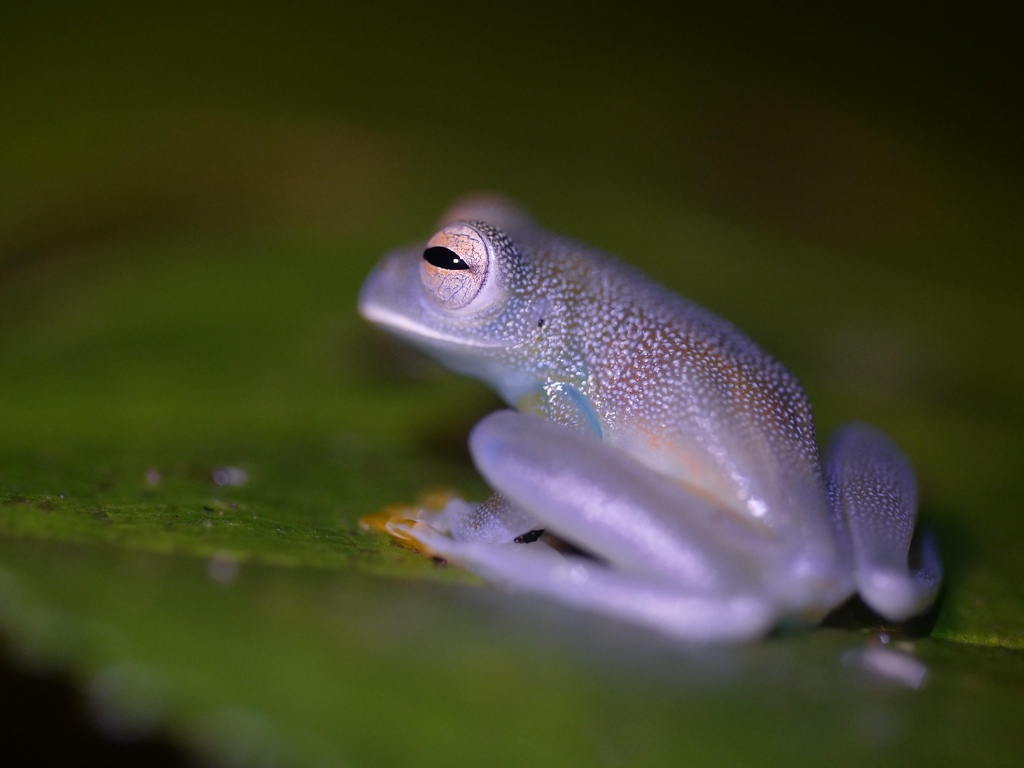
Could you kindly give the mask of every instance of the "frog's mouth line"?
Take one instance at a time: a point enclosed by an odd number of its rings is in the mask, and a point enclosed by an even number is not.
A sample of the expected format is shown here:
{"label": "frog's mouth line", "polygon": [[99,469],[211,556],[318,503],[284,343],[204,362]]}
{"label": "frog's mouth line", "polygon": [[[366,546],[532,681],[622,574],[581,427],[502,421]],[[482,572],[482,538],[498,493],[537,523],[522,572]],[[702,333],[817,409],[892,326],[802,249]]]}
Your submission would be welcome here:
{"label": "frog's mouth line", "polygon": [[533,339],[526,339],[510,345],[499,341],[486,341],[467,336],[458,336],[450,335],[424,324],[418,323],[404,315],[389,310],[378,305],[367,304],[360,306],[359,311],[363,318],[373,323],[381,325],[398,334],[414,340],[425,339],[463,347],[473,347],[483,349],[514,349],[528,343]]}
{"label": "frog's mouth line", "polygon": [[501,343],[487,342],[469,337],[459,337],[447,334],[423,324],[417,323],[405,316],[374,305],[365,305],[360,308],[360,314],[368,321],[385,326],[389,329],[401,334],[418,339],[428,339],[445,343],[484,348],[499,348],[507,346]]}

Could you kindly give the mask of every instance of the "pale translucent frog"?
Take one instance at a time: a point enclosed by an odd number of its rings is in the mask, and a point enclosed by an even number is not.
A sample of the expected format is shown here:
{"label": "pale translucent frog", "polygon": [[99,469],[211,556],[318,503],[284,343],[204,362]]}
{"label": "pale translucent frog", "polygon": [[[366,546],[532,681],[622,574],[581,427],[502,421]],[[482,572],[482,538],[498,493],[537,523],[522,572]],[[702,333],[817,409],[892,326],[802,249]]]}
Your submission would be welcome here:
{"label": "pale translucent frog", "polygon": [[815,622],[857,592],[874,611],[893,621],[924,612],[936,598],[942,569],[934,538],[923,534],[913,558],[909,556],[917,509],[916,479],[910,463],[888,436],[865,424],[850,424],[836,435],[821,460],[811,410],[801,385],[783,366],[735,326],[655,283],[613,257],[540,228],[525,212],[496,197],[465,200],[450,210],[426,245],[389,254],[374,269],[362,288],[358,306],[364,318],[411,342],[452,370],[484,380],[514,409],[492,413],[476,425],[468,439],[474,463],[496,493],[481,505],[454,499],[440,510],[419,509],[390,519],[383,527],[425,552],[465,567],[490,581],[626,620],[693,641],[737,641],[760,637],[781,622]]}

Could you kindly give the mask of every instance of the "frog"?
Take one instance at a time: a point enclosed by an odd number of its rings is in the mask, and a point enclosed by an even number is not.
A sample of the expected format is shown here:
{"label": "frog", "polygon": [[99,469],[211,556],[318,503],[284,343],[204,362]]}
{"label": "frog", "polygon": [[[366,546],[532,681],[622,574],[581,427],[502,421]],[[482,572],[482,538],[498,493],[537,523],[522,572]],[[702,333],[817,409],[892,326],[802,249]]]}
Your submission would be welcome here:
{"label": "frog", "polygon": [[799,381],[746,333],[713,312],[664,287],[615,257],[542,227],[524,208],[500,196],[484,195],[462,199],[446,211],[428,241],[387,253],[371,271],[359,292],[358,311],[364,319],[425,352],[451,371],[484,381],[510,406],[485,416],[471,429],[467,443],[473,462],[494,493],[479,505],[454,496],[436,504],[406,507],[377,519],[378,527],[419,552],[466,569],[491,583],[655,630],[679,640],[698,643],[754,641],[783,626],[812,626],[856,595],[885,620],[899,623],[930,609],[943,581],[936,536],[928,529],[916,530],[918,491],[914,467],[898,445],[880,429],[858,421],[841,427],[820,452],[810,402]]}

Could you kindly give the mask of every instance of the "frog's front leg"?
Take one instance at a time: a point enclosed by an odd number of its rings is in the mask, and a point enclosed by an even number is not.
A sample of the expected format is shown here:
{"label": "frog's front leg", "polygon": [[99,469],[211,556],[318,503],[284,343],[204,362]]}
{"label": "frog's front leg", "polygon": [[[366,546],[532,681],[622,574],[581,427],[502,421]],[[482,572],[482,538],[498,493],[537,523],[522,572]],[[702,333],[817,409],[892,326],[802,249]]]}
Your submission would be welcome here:
{"label": "frog's front leg", "polygon": [[917,490],[915,474],[909,461],[889,437],[869,425],[856,423],[844,427],[830,442],[824,467],[831,503],[848,527],[853,553],[857,588],[864,601],[873,609],[890,620],[899,621],[920,613],[929,607],[935,599],[942,579],[942,568],[936,543],[930,531],[921,536],[918,567],[909,567],[908,558],[917,512]]}
{"label": "frog's front leg", "polygon": [[[518,542],[540,533],[540,524],[520,506],[498,492],[482,504],[473,506],[457,498],[450,502],[432,524],[435,529],[449,532],[454,539],[492,544]],[[535,414],[578,433],[601,437],[601,427],[597,416],[587,400],[577,388],[568,383],[553,381],[537,387],[519,398],[518,406],[521,411]]]}
{"label": "frog's front leg", "polygon": [[[542,526],[520,506],[501,494],[496,492],[482,504],[473,504],[460,498],[449,499],[442,509],[432,509],[424,505],[413,507],[396,507],[393,511],[367,517],[363,522],[368,527],[382,530],[400,539],[414,542],[420,550],[436,553],[414,531],[424,530],[422,526],[414,528],[413,523],[424,523],[438,533],[448,534],[457,541],[497,544],[535,540],[542,532]],[[579,390],[570,383],[551,381],[527,391],[518,400],[519,408],[579,433],[601,437],[601,427],[593,408]]]}
{"label": "frog's front leg", "polygon": [[491,545],[475,541],[457,541],[422,523],[412,524],[406,533],[426,549],[506,586],[542,593],[558,600],[659,629],[672,635],[698,641],[751,639],[767,632],[777,615],[777,604],[762,587],[763,572],[776,552],[769,543],[745,529],[742,521],[729,521],[718,508],[596,438],[527,414],[505,411],[490,415],[474,428],[470,438],[471,452],[480,471],[498,491],[542,526],[600,559],[560,554],[543,543]]}
{"label": "frog's front leg", "polygon": [[441,511],[433,527],[441,532],[448,531],[456,541],[477,542],[484,544],[504,544],[529,538],[531,533],[538,530],[538,523],[522,509],[500,494],[496,492],[482,504],[475,505],[459,499],[453,499]]}

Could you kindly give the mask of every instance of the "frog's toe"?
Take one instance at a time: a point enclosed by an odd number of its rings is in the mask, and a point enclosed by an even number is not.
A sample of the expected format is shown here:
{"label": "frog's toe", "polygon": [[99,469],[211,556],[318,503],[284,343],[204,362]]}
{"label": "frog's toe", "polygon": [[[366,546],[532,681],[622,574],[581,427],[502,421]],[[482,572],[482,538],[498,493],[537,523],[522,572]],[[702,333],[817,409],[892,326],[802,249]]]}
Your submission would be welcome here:
{"label": "frog's toe", "polygon": [[445,557],[438,549],[444,545],[428,534],[435,534],[450,540],[492,545],[509,543],[537,538],[541,532],[537,522],[520,508],[499,494],[494,494],[482,504],[468,502],[449,491],[430,491],[422,495],[417,505],[394,505],[362,518],[359,524],[365,529],[387,533],[407,546],[430,556]]}
{"label": "frog's toe", "polygon": [[405,545],[428,556],[435,555],[426,549],[419,534],[427,528],[439,535],[447,534],[450,529],[450,520],[452,516],[448,510],[467,508],[472,509],[475,505],[469,504],[449,490],[424,492],[416,505],[391,505],[379,512],[364,516],[358,522],[364,530],[374,530],[388,534]]}
{"label": "frog's toe", "polygon": [[937,543],[931,530],[924,530],[921,536],[918,558],[920,565],[911,571],[905,567],[896,569],[868,562],[858,565],[857,580],[859,592],[866,603],[881,615],[893,621],[902,621],[926,611],[934,601],[941,584],[942,568]]}

